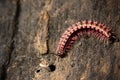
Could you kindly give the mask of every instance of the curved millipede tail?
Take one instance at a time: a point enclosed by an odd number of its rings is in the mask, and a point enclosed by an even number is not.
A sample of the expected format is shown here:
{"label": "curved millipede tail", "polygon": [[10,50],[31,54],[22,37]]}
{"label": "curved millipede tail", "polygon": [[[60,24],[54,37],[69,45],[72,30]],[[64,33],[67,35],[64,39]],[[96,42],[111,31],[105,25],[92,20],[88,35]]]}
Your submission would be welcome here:
{"label": "curved millipede tail", "polygon": [[60,56],[63,56],[65,52],[71,48],[71,46],[74,42],[76,40],[81,36],[84,34],[88,35],[88,36],[92,35],[100,39],[101,40],[105,40],[106,41],[111,39],[112,35],[111,31],[109,30],[111,29],[109,29],[104,25],[95,21],[96,22],[94,22],[90,20],[89,21],[83,20],[85,21],[79,22],[78,23],[71,25],[73,26],[68,27],[62,35],[60,39],[56,50],[56,54]]}

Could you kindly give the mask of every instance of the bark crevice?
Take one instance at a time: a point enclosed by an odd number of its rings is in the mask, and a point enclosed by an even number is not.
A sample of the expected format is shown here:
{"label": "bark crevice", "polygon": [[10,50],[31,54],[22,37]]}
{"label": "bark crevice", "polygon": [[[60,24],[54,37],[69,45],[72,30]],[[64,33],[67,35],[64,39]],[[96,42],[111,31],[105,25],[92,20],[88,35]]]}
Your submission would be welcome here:
{"label": "bark crevice", "polygon": [[13,30],[11,38],[11,43],[9,49],[10,47],[10,50],[8,54],[9,56],[8,60],[3,66],[2,64],[2,68],[1,77],[2,75],[1,80],[6,80],[7,76],[7,69],[9,65],[11,60],[11,56],[13,52],[15,47],[14,42],[15,42],[14,39],[17,34],[18,30],[19,17],[20,15],[21,7],[20,0],[17,0],[16,3],[16,9],[15,14],[13,20],[13,26],[12,24]]}

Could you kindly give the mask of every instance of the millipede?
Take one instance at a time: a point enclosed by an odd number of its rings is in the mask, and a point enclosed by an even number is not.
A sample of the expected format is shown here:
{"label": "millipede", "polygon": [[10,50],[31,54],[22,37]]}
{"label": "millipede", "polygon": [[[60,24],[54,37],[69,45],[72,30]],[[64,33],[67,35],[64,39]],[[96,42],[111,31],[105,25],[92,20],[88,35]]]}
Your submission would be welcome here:
{"label": "millipede", "polygon": [[84,34],[89,36],[92,35],[100,39],[101,40],[107,41],[112,39],[113,38],[115,37],[113,36],[111,30],[107,27],[106,26],[106,25],[96,22],[98,21],[87,20],[83,20],[85,21],[77,22],[78,23],[71,25],[73,26],[68,27],[62,35],[57,46],[56,53],[57,55],[62,56],[63,56],[65,52],[71,48],[71,46],[74,42],[75,41],[81,36]]}

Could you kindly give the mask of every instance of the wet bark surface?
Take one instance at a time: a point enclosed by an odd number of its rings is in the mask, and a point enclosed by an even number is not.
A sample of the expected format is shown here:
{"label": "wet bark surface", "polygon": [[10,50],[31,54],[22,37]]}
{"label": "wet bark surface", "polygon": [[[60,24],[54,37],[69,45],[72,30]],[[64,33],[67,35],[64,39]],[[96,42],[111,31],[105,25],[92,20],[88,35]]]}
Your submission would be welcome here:
{"label": "wet bark surface", "polygon": [[0,9],[1,13],[0,14],[0,80],[120,80],[120,42],[116,41],[112,43],[106,43],[92,36],[88,37],[84,35],[78,40],[75,43],[72,47],[66,54],[66,56],[62,58],[58,56],[54,55],[55,53],[58,42],[63,32],[70,26],[75,23],[79,21],[86,20],[93,20],[102,23],[106,24],[115,34],[117,39],[120,39],[120,0],[10,0],[0,0]]}

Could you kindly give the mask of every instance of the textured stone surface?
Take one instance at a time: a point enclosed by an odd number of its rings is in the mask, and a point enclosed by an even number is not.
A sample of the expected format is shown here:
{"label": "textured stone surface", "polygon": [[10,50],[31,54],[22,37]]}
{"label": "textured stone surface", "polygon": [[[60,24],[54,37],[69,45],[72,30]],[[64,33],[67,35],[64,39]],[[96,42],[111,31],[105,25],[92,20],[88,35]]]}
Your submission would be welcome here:
{"label": "textured stone surface", "polygon": [[6,75],[6,70],[8,65],[10,61],[11,51],[12,53],[13,47],[13,40],[15,27],[16,21],[15,22],[16,16],[16,1],[14,0],[8,1],[10,0],[0,0],[0,80],[1,80],[5,79]]}
{"label": "textured stone surface", "polygon": [[38,21],[38,25],[36,26],[38,29],[36,33],[37,33],[35,39],[35,47],[37,51],[38,49],[39,53],[43,54],[47,53],[48,50],[47,45],[47,41],[48,37],[47,39],[48,28],[48,24],[49,18],[47,11],[43,12],[41,12],[40,16],[40,20]]}
{"label": "textured stone surface", "polygon": [[[4,13],[0,13],[1,16],[0,21],[0,58],[0,63],[3,65],[0,65],[0,70],[1,76],[6,75],[3,80],[119,80],[120,78],[120,42],[115,42],[111,44],[107,44],[93,37],[89,37],[83,36],[77,41],[75,43],[71,50],[67,54],[64,58],[61,58],[55,55],[54,55],[58,41],[62,34],[65,30],[67,28],[71,25],[79,21],[89,19],[95,20],[99,22],[104,23],[115,33],[118,39],[120,39],[120,0],[12,0],[12,3],[8,0],[0,0],[0,10]],[[17,21],[19,23],[13,25]],[[6,12],[8,8],[8,12]],[[9,10],[10,12],[8,15]]]}

